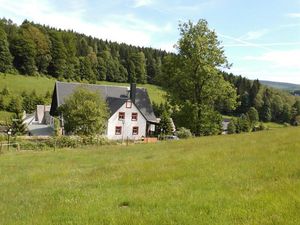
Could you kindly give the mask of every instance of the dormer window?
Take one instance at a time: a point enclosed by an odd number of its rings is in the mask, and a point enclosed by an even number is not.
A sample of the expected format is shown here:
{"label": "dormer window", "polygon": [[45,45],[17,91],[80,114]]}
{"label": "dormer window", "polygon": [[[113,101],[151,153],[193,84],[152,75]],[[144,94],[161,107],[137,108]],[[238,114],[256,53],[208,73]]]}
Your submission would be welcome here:
{"label": "dormer window", "polygon": [[132,107],[132,103],[129,99],[127,102],[126,100],[126,108],[131,108]]}
{"label": "dormer window", "polygon": [[133,121],[137,121],[138,117],[138,113],[134,113],[134,111],[131,116],[131,120]]}
{"label": "dormer window", "polygon": [[119,112],[119,116],[118,119],[120,120],[124,120],[125,118],[125,112]]}

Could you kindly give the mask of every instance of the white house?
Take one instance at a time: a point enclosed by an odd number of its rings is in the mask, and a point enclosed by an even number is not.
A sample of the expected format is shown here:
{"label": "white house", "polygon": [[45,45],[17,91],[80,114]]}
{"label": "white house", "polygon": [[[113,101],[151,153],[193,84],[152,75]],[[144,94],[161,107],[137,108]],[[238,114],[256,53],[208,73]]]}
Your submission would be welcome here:
{"label": "white house", "polygon": [[64,100],[73,93],[73,92],[77,87],[82,86],[92,91],[98,92],[101,97],[106,101],[110,111],[110,117],[108,120],[106,133],[107,139],[118,140],[124,140],[129,139],[134,140],[141,139],[150,135],[155,129],[155,124],[157,124],[157,120],[154,114],[152,106],[146,88],[136,88],[136,84],[131,84],[130,87],[112,86],[104,85],[84,84],[78,83],[56,82],[53,94],[50,115],[60,117],[62,126],[63,126],[63,117],[58,113],[57,109],[60,105],[64,104]]}

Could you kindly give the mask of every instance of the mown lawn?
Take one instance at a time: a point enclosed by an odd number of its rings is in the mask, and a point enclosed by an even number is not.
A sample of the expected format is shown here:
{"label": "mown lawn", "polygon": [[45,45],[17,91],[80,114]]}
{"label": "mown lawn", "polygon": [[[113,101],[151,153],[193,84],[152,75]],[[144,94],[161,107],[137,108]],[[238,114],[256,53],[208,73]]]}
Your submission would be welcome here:
{"label": "mown lawn", "polygon": [[237,224],[261,225],[268,224],[300,225],[300,128],[285,128],[253,133],[207,137],[143,145],[94,147],[82,149],[39,152],[11,152],[0,155],[0,224],[144,224]]}

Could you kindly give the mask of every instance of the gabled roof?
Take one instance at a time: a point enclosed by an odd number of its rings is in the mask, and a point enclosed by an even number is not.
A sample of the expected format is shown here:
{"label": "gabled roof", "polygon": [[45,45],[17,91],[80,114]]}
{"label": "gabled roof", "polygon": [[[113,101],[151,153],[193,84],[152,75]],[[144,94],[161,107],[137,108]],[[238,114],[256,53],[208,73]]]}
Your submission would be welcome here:
{"label": "gabled roof", "polygon": [[[80,86],[84,87],[92,91],[98,92],[102,98],[104,98],[106,101],[110,110],[111,115],[115,113],[129,98],[129,92],[127,87],[118,86],[100,85],[90,84],[74,83],[62,82],[56,81],[53,95],[51,108],[50,115],[57,115],[57,109],[60,105],[64,104],[65,99],[72,94],[75,89]],[[136,88],[136,94],[135,105],[140,111],[146,119],[147,121],[155,123],[157,122],[153,110],[150,99],[147,92],[146,88]]]}

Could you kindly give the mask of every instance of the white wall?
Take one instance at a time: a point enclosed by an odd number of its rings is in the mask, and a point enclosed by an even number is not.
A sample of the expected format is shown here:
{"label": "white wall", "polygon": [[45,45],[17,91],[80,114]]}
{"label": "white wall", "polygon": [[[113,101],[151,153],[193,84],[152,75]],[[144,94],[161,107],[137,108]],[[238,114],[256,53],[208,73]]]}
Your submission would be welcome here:
{"label": "white wall", "polygon": [[[133,103],[131,108],[126,108],[126,103],[110,117],[108,121],[107,134],[108,139],[116,140],[120,140],[124,139],[125,140],[128,138],[132,140],[133,139],[134,140],[141,139],[142,136],[146,138],[146,120],[134,104]],[[122,134],[120,135],[115,135],[115,127],[117,126],[121,126],[122,128]],[[119,119],[119,112],[125,112],[125,122],[123,126],[123,122]],[[139,130],[138,135],[132,135],[132,129],[134,126],[138,126]],[[138,117],[137,121],[133,121],[131,120],[131,116],[132,112],[137,113],[138,113]]]}

